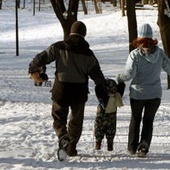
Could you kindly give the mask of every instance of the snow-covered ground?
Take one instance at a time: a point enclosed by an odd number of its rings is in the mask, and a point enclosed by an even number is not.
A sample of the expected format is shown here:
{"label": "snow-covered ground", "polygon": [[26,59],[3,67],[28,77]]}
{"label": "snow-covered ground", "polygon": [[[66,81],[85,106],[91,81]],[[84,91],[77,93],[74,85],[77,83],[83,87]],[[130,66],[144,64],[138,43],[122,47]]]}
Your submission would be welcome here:
{"label": "snow-covered ground", "polygon": [[[63,162],[59,162],[56,157],[57,144],[57,139],[52,127],[50,87],[36,87],[30,78],[28,78],[28,64],[37,53],[46,48],[51,44],[57,41],[62,40],[63,34],[61,26],[52,9],[49,4],[45,4],[47,8],[43,8],[39,12],[37,8],[35,16],[32,15],[31,3],[26,3],[26,9],[19,9],[19,56],[16,56],[15,33],[15,13],[14,4],[9,0],[5,0],[0,13],[0,170],[52,170],[56,169],[71,170],[75,169],[80,170],[84,169],[93,170],[101,169],[114,170],[124,170],[128,169],[137,170],[144,170],[148,169],[155,170],[165,170],[170,169],[170,106],[169,104],[170,94],[167,89],[166,73],[162,72],[161,76],[163,92],[162,103],[155,118],[154,127],[153,138],[149,154],[146,159],[139,158],[127,155],[127,144],[128,128],[130,120],[129,91],[129,81],[126,85],[126,90],[123,99],[124,103],[124,107],[118,109],[117,120],[117,131],[114,143],[114,152],[108,152],[106,148],[106,142],[104,139],[102,150],[97,152],[94,149],[94,121],[96,112],[97,100],[94,94],[94,83],[90,81],[90,92],[88,101],[86,104],[84,124],[83,132],[77,148],[80,156],[69,158]],[[106,77],[112,78],[114,75],[123,71],[128,53],[128,39],[127,18],[121,16],[121,11],[107,4],[103,6],[103,14],[95,14],[94,10],[90,10],[89,14],[85,15],[80,11],[78,15],[78,19],[83,21],[87,26],[88,32],[86,38],[99,61],[102,69]],[[157,25],[157,10],[138,10],[137,15],[138,25],[148,22],[153,27],[154,35],[159,41],[159,45],[162,46],[160,39],[159,29]],[[55,68],[52,62],[47,68],[47,73],[53,83]]]}

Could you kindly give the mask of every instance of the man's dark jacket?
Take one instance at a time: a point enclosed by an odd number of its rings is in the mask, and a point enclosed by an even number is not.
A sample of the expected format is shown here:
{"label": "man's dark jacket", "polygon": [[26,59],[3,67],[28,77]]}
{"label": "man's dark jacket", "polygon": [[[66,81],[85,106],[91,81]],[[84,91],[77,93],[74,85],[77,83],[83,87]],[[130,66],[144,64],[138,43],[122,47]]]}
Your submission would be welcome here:
{"label": "man's dark jacket", "polygon": [[61,105],[68,105],[76,103],[83,103],[87,101],[88,95],[88,86],[89,76],[93,80],[95,84],[103,86],[105,83],[105,79],[103,74],[100,68],[98,61],[90,48],[88,43],[83,37],[76,35],[69,35],[67,39],[64,41],[57,42],[42,52],[36,55],[32,61],[29,66],[29,73],[35,72],[41,67],[54,61],[55,61],[56,65],[55,79],[53,87],[51,91],[52,93],[52,100],[56,102]]}

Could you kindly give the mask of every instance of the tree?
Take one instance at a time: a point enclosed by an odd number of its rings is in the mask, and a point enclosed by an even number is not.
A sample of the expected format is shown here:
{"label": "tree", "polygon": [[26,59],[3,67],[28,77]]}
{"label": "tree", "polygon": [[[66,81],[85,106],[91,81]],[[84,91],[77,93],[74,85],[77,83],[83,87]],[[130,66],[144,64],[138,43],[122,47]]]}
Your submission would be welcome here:
{"label": "tree", "polygon": [[125,0],[120,0],[120,5],[122,12],[122,16],[125,16]]}
{"label": "tree", "polygon": [[50,0],[51,3],[55,13],[61,24],[63,29],[64,34],[64,38],[66,38],[70,33],[71,26],[76,20],[77,22],[77,17],[79,2],[79,0],[69,0],[68,8],[67,11],[63,0]]}
{"label": "tree", "polygon": [[[157,1],[158,5],[158,24],[160,31],[162,41],[164,50],[168,57],[170,58],[170,47],[169,49],[170,45],[170,10],[169,12],[170,0],[168,3],[168,0],[159,0]],[[170,89],[170,78],[168,75],[168,89]],[[167,13],[163,13],[165,12],[165,9]]]}
{"label": "tree", "polygon": [[[137,22],[136,18],[135,5],[136,0],[127,0],[126,4],[127,8],[127,14],[128,24],[129,38],[129,42],[130,44],[133,40],[137,38]],[[134,49],[133,47],[129,45],[129,52],[133,50]]]}
{"label": "tree", "polygon": [[83,9],[85,16],[88,12],[87,11],[87,9],[86,5],[85,0],[81,0]]}
{"label": "tree", "polygon": [[20,0],[17,0],[17,7],[20,8]]}
{"label": "tree", "polygon": [[115,8],[117,5],[117,1],[115,0],[111,0],[111,2]]}
{"label": "tree", "polygon": [[101,0],[92,0],[94,1],[94,5],[96,13],[97,14],[101,14],[102,12],[101,4]]}
{"label": "tree", "polygon": [[0,9],[2,9],[2,0],[0,0]]}

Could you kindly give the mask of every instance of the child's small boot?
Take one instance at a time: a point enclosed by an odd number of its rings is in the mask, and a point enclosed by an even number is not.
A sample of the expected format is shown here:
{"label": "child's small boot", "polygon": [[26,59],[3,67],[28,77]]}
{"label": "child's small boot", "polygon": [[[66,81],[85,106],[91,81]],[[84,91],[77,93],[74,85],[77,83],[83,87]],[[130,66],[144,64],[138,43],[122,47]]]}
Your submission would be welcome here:
{"label": "child's small boot", "polygon": [[96,141],[95,149],[98,150],[102,149],[101,148],[101,141]]}
{"label": "child's small boot", "polygon": [[107,144],[107,150],[109,151],[113,151],[113,141],[109,141],[108,139]]}

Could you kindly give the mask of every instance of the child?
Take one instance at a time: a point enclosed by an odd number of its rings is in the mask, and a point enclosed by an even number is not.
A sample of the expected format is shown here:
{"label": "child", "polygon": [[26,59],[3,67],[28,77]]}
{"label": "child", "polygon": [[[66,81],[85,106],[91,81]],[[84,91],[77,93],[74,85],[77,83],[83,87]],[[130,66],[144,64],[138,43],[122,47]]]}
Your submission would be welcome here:
{"label": "child", "polygon": [[100,90],[96,85],[96,88],[95,89],[97,97],[99,101],[99,104],[97,108],[97,113],[95,121],[95,132],[96,144],[95,148],[96,150],[100,150],[101,148],[101,144],[104,137],[105,136],[106,136],[107,142],[107,149],[108,151],[112,151],[113,149],[113,143],[116,131],[116,123],[117,107],[119,107],[123,106],[121,96],[123,96],[125,85],[124,83],[120,83],[118,86],[117,84],[114,80],[110,79],[106,79],[106,84],[105,89],[108,95],[107,96],[103,95],[105,94],[101,95]]}

